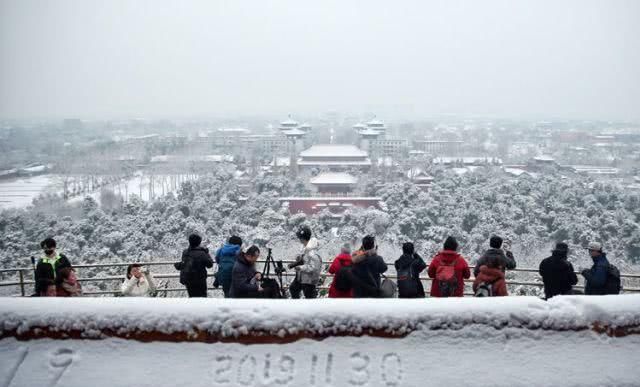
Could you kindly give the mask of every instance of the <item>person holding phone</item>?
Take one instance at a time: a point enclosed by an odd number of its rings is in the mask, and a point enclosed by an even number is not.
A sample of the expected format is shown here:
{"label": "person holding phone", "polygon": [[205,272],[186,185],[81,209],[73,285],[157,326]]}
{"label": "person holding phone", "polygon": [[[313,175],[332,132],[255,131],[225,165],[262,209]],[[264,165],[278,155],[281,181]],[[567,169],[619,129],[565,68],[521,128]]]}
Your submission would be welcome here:
{"label": "person holding phone", "polygon": [[130,264],[127,268],[125,279],[121,287],[121,292],[123,296],[136,297],[147,297],[155,295],[157,289],[155,281],[152,275],[146,267],[143,267],[139,264]]}

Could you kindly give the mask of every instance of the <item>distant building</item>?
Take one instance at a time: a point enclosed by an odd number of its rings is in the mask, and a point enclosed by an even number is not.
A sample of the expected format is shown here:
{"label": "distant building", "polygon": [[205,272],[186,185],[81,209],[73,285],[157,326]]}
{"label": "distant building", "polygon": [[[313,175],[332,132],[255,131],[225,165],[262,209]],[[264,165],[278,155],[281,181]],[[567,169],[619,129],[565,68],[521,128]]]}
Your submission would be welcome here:
{"label": "distant building", "polygon": [[318,193],[328,194],[347,193],[352,192],[354,187],[357,183],[357,179],[353,176],[347,173],[341,172],[329,172],[327,173],[321,173],[310,179],[310,183],[317,188]]}
{"label": "distant building", "polygon": [[325,209],[338,216],[348,209],[355,207],[366,208],[371,207],[384,210],[384,206],[380,197],[343,197],[319,196],[317,197],[283,197],[279,199],[282,205],[287,208],[291,214],[302,213],[309,215],[317,213]]}
{"label": "distant building", "polygon": [[301,168],[327,167],[333,170],[339,170],[351,167],[357,167],[363,169],[368,169],[371,165],[371,161],[366,152],[353,145],[337,144],[326,144],[324,145],[314,145],[299,154],[298,165]]}
{"label": "distant building", "polygon": [[457,165],[472,166],[495,165],[502,165],[503,163],[502,159],[494,157],[438,157],[433,159],[433,164],[446,165]]}
{"label": "distant building", "polygon": [[463,141],[445,140],[413,140],[413,150],[422,151],[435,156],[442,155],[450,155],[457,156],[460,152],[461,148],[464,143]]}

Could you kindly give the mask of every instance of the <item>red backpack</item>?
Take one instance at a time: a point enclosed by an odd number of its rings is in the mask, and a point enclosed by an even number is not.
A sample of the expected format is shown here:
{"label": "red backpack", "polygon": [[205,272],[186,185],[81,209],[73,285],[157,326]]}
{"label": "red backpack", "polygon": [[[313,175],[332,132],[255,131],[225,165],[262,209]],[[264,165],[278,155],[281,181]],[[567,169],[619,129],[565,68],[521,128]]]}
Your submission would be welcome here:
{"label": "red backpack", "polygon": [[455,270],[455,266],[458,260],[457,256],[450,264],[446,264],[442,261],[441,264],[437,269],[435,279],[439,288],[441,297],[449,297],[454,296],[455,292],[458,287],[458,281]]}

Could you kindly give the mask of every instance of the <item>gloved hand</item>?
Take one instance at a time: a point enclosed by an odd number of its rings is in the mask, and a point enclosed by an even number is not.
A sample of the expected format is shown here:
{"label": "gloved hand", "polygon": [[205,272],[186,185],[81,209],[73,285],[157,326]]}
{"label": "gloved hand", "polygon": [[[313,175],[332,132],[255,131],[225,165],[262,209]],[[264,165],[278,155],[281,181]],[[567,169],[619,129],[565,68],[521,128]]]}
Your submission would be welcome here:
{"label": "gloved hand", "polygon": [[590,274],[590,269],[585,269],[581,270],[581,275],[586,277],[588,274],[589,272]]}

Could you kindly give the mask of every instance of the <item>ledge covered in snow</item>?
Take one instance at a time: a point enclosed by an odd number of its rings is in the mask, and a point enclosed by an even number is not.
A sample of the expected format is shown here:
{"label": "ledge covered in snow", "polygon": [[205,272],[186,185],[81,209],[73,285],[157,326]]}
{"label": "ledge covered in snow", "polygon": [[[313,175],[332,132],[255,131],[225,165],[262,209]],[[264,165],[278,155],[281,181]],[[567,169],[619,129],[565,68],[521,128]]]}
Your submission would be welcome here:
{"label": "ledge covered in snow", "polygon": [[399,300],[395,299],[359,300],[338,300],[326,299],[293,301],[289,300],[164,299],[143,299],[109,298],[93,299],[40,299],[6,298],[0,300],[0,337],[14,337],[28,339],[43,337],[62,338],[90,338],[123,337],[145,341],[262,342],[290,342],[305,338],[319,339],[331,336],[354,336],[403,337],[414,331],[455,330],[468,326],[484,326],[496,329],[512,328],[530,330],[574,331],[591,330],[613,336],[622,336],[640,332],[640,294],[596,297],[574,296],[558,297],[546,302],[534,297],[526,297]]}

